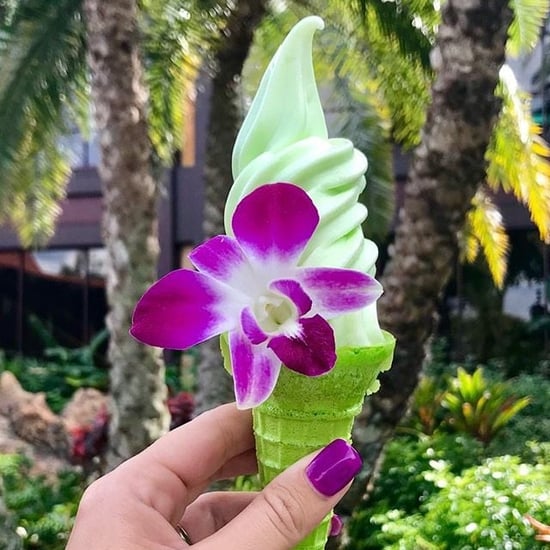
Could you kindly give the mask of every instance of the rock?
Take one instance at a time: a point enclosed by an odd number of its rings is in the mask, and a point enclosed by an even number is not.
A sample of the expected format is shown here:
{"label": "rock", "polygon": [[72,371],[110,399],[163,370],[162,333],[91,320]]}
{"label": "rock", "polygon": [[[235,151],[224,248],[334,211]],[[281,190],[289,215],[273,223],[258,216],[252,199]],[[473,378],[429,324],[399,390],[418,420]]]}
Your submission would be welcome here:
{"label": "rock", "polygon": [[0,376],[0,414],[7,418],[14,433],[20,438],[36,447],[45,448],[59,456],[68,456],[70,445],[68,433],[63,419],[54,414],[47,405],[43,393],[36,394],[25,391],[11,372],[3,372]]}
{"label": "rock", "polygon": [[[24,390],[11,372],[5,372],[0,375],[0,454],[22,454],[32,461],[31,473],[45,475],[49,478],[55,477],[58,472],[69,469],[77,465],[98,468],[101,461],[97,457],[101,455],[106,444],[106,423],[108,419],[108,397],[95,389],[78,389],[59,417],[47,405],[44,393],[31,393]],[[83,456],[74,453],[80,448],[84,449]]]}
{"label": "rock", "polygon": [[70,401],[65,407],[61,415],[69,431],[75,428],[90,426],[99,415],[108,408],[108,397],[96,389],[88,388],[82,388],[77,390]]}

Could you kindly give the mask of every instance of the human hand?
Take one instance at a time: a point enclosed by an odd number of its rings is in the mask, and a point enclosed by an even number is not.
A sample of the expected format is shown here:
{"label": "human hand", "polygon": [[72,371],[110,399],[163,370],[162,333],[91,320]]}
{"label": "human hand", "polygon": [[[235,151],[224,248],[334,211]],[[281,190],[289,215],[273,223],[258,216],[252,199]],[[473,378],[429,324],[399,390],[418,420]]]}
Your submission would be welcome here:
{"label": "human hand", "polygon": [[189,423],[171,432],[146,449],[91,485],[82,498],[73,530],[66,550],[175,550],[188,547],[174,527],[181,524],[195,547],[204,550],[289,550],[315,528],[343,496],[361,465],[361,461],[354,449],[342,440],[336,440],[321,451],[299,461],[278,477],[259,493],[229,492],[202,493],[212,481],[256,472],[256,461],[250,411],[241,411],[231,403],[205,413]]}

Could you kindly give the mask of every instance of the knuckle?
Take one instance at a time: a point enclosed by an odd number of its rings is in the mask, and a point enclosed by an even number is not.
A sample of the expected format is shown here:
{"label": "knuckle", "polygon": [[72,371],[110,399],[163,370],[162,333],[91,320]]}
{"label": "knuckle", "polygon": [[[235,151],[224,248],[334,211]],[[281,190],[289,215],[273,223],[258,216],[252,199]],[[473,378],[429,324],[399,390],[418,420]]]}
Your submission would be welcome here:
{"label": "knuckle", "polygon": [[281,536],[287,543],[294,544],[303,537],[307,522],[307,518],[305,504],[300,497],[299,493],[286,486],[281,484],[273,483],[269,490],[261,493],[266,503],[266,517],[270,524]]}

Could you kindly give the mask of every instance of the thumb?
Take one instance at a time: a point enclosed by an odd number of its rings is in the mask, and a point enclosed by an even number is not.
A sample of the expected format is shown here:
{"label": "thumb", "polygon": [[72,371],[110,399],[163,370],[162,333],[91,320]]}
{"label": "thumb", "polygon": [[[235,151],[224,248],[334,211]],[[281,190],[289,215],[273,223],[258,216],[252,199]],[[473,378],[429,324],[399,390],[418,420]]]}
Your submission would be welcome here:
{"label": "thumb", "polygon": [[349,487],[351,481],[361,468],[362,461],[358,453],[345,440],[337,439],[319,452],[299,461],[272,481],[252,502],[241,514],[214,535],[203,542],[206,548],[223,548],[227,550],[287,550],[292,548],[309,534],[323,519],[343,496]]}

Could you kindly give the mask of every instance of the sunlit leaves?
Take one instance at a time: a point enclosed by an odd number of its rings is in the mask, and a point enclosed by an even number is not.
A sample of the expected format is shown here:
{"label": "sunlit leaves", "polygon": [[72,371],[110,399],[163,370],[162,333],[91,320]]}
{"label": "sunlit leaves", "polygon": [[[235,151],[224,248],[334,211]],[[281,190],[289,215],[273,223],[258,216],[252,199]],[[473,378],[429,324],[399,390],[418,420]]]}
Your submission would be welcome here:
{"label": "sunlit leaves", "polygon": [[417,144],[420,138],[420,131],[424,123],[430,95],[429,91],[431,80],[431,74],[424,66],[419,58],[408,57],[401,55],[400,46],[394,41],[389,41],[381,31],[376,32],[376,14],[368,12],[366,17],[371,20],[368,26],[370,33],[365,38],[367,42],[363,49],[364,59],[370,66],[370,75],[390,114],[392,125],[392,136],[395,141],[405,147],[410,147]]}
{"label": "sunlit leaves", "polygon": [[503,99],[503,107],[486,156],[489,163],[487,174],[488,185],[494,190],[502,189],[506,192],[511,192],[528,207],[533,221],[538,228],[542,239],[550,241],[550,149],[540,135],[540,130],[532,121],[528,98],[519,91],[514,77],[510,69],[505,66],[501,72],[501,82],[497,91]]}
{"label": "sunlit leaves", "polygon": [[80,16],[80,0],[61,0],[55,3],[42,0],[22,0],[17,4],[9,22],[0,27],[0,65],[2,72],[0,83],[0,127],[4,129],[0,143],[0,172],[2,179],[0,190],[0,221],[10,220],[19,231],[22,242],[26,245],[36,242],[39,237],[51,233],[58,210],[57,203],[62,196],[69,171],[67,159],[58,150],[57,137],[64,127],[69,109],[76,113],[86,109],[77,105],[87,94],[82,90],[86,86],[84,26]]}
{"label": "sunlit leaves", "polygon": [[462,242],[462,252],[463,258],[470,263],[474,262],[481,250],[482,250],[494,282],[499,289],[503,287],[507,264],[507,254],[509,242],[501,214],[491,199],[482,188],[476,194],[472,202],[472,207],[468,214]]}
{"label": "sunlit leaves", "polygon": [[[377,95],[379,104],[385,106],[385,114],[391,122],[391,139],[408,149],[417,144],[420,138],[420,130],[424,123],[428,103],[432,73],[427,62],[427,56],[434,40],[439,14],[431,1],[419,0],[409,0],[405,2],[382,2],[378,0],[356,0],[352,5],[360,5],[360,14],[354,19],[349,16],[349,5],[346,14],[345,7],[340,4],[340,13],[335,13],[334,17],[340,20],[345,35],[352,37],[345,40],[348,47],[339,49],[346,55],[346,63],[354,81],[362,83],[361,89],[368,93]],[[348,55],[352,47],[358,52],[354,55]],[[404,31],[403,25],[408,25],[408,30]],[[388,11],[393,15],[388,18]]]}
{"label": "sunlit leaves", "polygon": [[70,166],[67,155],[58,149],[48,147],[39,152],[30,150],[28,156],[22,156],[16,166],[9,174],[10,180],[4,178],[3,182],[13,190],[0,204],[0,216],[9,218],[17,229],[21,243],[24,247],[37,246],[44,244],[53,233],[56,219],[60,212],[60,201],[65,197],[65,184],[70,174]]}
{"label": "sunlit leaves", "polygon": [[192,2],[183,2],[176,0],[161,2],[154,0],[142,0],[140,24],[143,35],[142,47],[144,52],[145,78],[149,93],[149,112],[148,121],[149,133],[155,152],[164,164],[169,163],[174,152],[181,148],[185,97],[189,94],[200,64],[200,57],[197,51],[197,44],[203,44],[205,37],[200,22],[190,13],[193,8]]}
{"label": "sunlit leaves", "polygon": [[529,404],[531,398],[525,397],[518,398],[511,395],[508,385],[504,383],[487,381],[483,375],[483,371],[480,367],[472,374],[467,373],[463,368],[458,368],[456,378],[452,379],[450,389],[446,392],[442,402],[451,414],[450,424],[458,430],[470,434],[487,446],[495,436],[515,415]]}
{"label": "sunlit leaves", "polygon": [[439,21],[439,12],[433,0],[386,1],[382,0],[344,0],[357,9],[364,22],[368,34],[373,31],[381,35],[385,40],[397,45],[402,56],[421,62],[425,69],[429,69],[429,54],[434,41],[436,28]]}
{"label": "sunlit leaves", "polygon": [[534,48],[540,37],[540,31],[548,13],[550,6],[548,0],[509,0],[510,5],[514,13],[514,18],[509,30],[509,37],[507,45],[507,50],[510,55],[517,56],[528,52]]}
{"label": "sunlit leaves", "polygon": [[[0,141],[0,223],[9,220],[18,230],[21,240],[26,246],[43,241],[53,230],[53,224],[59,209],[57,202],[64,193],[64,188],[70,173],[68,160],[59,149],[60,140],[70,125],[77,124],[83,136],[89,138],[91,129],[90,92],[87,73],[85,27],[81,12],[83,0],[21,0],[13,4],[9,19],[0,24],[0,65],[2,72],[0,83],[0,127],[6,129]],[[149,114],[150,135],[157,158],[169,163],[174,151],[180,148],[182,133],[183,102],[199,62],[189,43],[194,43],[195,51],[205,43],[204,25],[190,17],[194,2],[142,0],[140,6],[146,80],[150,91]]]}

